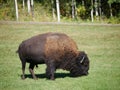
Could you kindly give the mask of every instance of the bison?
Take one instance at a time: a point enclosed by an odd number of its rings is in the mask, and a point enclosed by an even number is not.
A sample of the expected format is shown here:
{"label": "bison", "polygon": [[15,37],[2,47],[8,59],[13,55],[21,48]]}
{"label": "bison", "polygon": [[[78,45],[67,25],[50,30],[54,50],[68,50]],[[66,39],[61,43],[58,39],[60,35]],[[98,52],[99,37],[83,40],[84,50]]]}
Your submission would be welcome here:
{"label": "bison", "polygon": [[30,73],[31,73],[33,78],[36,79],[38,79],[37,78],[34,73],[34,67],[38,65],[39,64],[46,64],[47,68],[46,69],[46,74],[48,79],[54,80],[54,74],[56,70],[57,69],[61,69],[65,70],[70,71],[70,75],[73,76],[79,76],[86,75],[88,74],[89,66],[89,60],[87,54],[83,51],[78,51],[78,49],[76,43],[69,37],[65,34],[61,33],[56,33],[48,32],[50,33],[46,33],[38,35],[24,41],[20,44],[18,49],[17,51],[22,64],[22,79],[25,79],[25,70],[26,62],[29,63],[30,63],[29,68]]}

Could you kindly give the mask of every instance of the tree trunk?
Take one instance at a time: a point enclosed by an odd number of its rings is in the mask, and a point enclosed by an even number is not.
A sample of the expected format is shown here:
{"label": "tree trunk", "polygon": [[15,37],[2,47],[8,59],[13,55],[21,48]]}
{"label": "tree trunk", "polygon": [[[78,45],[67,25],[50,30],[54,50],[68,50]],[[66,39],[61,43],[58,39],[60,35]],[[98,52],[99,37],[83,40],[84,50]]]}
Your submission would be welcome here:
{"label": "tree trunk", "polygon": [[56,0],[56,2],[57,12],[58,22],[60,22],[60,9],[59,4],[59,0]]}
{"label": "tree trunk", "polygon": [[98,4],[97,0],[95,0],[95,14],[97,18],[98,16]]}
{"label": "tree trunk", "polygon": [[93,0],[91,0],[91,21],[93,22],[94,21],[93,14]]}
{"label": "tree trunk", "polygon": [[77,9],[76,4],[76,0],[75,1],[75,19],[77,15]]}
{"label": "tree trunk", "polygon": [[101,0],[99,0],[99,10],[100,22],[101,20],[102,15],[101,4]]}
{"label": "tree trunk", "polygon": [[30,14],[31,9],[30,6],[30,0],[27,0],[27,1],[28,13]]}
{"label": "tree trunk", "polygon": [[53,19],[56,20],[55,11],[54,4],[54,0],[51,0],[52,7],[52,11]]}
{"label": "tree trunk", "polygon": [[82,6],[84,6],[85,5],[84,0],[82,0]]}
{"label": "tree trunk", "polygon": [[109,3],[110,13],[110,17],[112,17],[113,16],[112,12],[111,3]]}
{"label": "tree trunk", "polygon": [[18,22],[18,9],[17,0],[15,0],[15,5],[16,15],[16,19]]}
{"label": "tree trunk", "polygon": [[35,1],[31,0],[31,7],[32,17],[34,17],[34,2]]}
{"label": "tree trunk", "polygon": [[23,0],[23,11],[25,8],[25,0]]}
{"label": "tree trunk", "polygon": [[75,16],[75,2],[76,1],[72,0],[72,17],[74,20]]}

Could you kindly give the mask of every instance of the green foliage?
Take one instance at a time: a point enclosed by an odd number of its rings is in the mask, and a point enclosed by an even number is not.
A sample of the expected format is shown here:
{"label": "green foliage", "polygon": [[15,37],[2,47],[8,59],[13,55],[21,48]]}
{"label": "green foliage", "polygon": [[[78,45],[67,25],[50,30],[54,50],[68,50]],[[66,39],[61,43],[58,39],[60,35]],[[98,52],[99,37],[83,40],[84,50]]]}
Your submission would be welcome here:
{"label": "green foliage", "polygon": [[[61,0],[59,0],[60,4],[60,8],[61,18],[62,20],[60,21],[65,21],[66,19],[66,23],[68,21],[74,22],[79,21],[77,22],[86,21],[90,21],[91,19],[90,13],[91,11],[91,7],[93,7],[94,11],[94,16],[96,19],[95,14],[95,7],[99,6],[101,4],[97,2],[95,4],[95,1],[93,6],[91,6],[91,0],[75,0],[77,1],[74,4],[76,5],[75,18],[73,21],[72,16],[72,0],[64,0],[64,2]],[[30,14],[28,14],[27,9],[27,0],[25,0],[25,9],[23,10],[22,4],[22,0],[17,0],[18,2],[19,17],[19,21],[50,21],[56,21],[58,20],[53,20],[52,13],[52,7],[51,0],[34,0],[34,16],[33,18],[32,13]],[[119,23],[120,14],[120,10],[119,8],[120,4],[120,0],[101,0],[102,15],[101,18],[102,19],[102,17],[106,17],[106,19],[103,19],[102,21],[110,23]],[[15,12],[14,0],[0,0],[0,20],[14,20],[16,19]],[[110,15],[109,4],[111,4],[111,8],[113,16],[111,19]],[[56,4],[56,0],[52,0],[54,1],[53,4],[54,9],[56,10]],[[57,17],[56,11],[55,12],[55,13]],[[100,11],[97,12],[100,14]],[[98,18],[97,20],[100,22]],[[84,3],[82,2],[84,1]],[[117,19],[118,17],[118,21]]]}
{"label": "green foliage", "polygon": [[83,6],[79,5],[77,8],[77,12],[78,16],[82,18],[83,20],[84,18],[86,13],[86,9],[85,6]]}
{"label": "green foliage", "polygon": [[115,3],[120,3],[120,0],[108,0],[109,5],[110,4]]}
{"label": "green foliage", "polygon": [[117,24],[119,24],[120,22],[120,17],[112,17],[108,19],[108,23]]}
{"label": "green foliage", "polygon": [[[34,16],[32,16],[32,13],[28,14],[27,9],[27,8],[26,6],[24,10],[21,8],[19,10],[19,20],[22,21],[43,21],[41,22],[48,21],[52,21],[52,17],[50,13],[50,11],[48,7],[45,7],[39,2],[36,3],[35,1],[34,5],[35,5],[34,9],[33,13],[34,11]],[[19,6],[21,7],[23,6]]]}
{"label": "green foliage", "polygon": [[[20,24],[9,22],[7,24],[3,22],[0,22],[0,74],[0,90],[120,90],[120,54],[120,41],[119,43],[120,35],[120,26],[108,25],[107,26],[103,25],[73,25],[71,24],[65,25],[51,24],[53,25],[43,24],[34,24],[36,23],[30,24],[26,23]],[[69,72],[62,70],[57,70],[55,77],[57,77],[55,81],[51,81],[46,79],[45,72],[46,65],[41,65],[36,69],[35,67],[35,73],[38,77],[38,80],[34,80],[32,79],[28,69],[28,65],[27,63],[26,69],[26,73],[27,77],[25,80],[21,80],[21,73],[22,75],[21,67],[21,63],[17,54],[15,53],[18,48],[19,44],[24,40],[36,35],[47,32],[59,32],[68,34],[77,44],[79,50],[87,52],[88,56],[90,59],[90,68],[89,75],[87,76],[79,77],[75,78],[69,77]]]}
{"label": "green foliage", "polygon": [[14,12],[15,14],[14,6],[13,8],[14,4],[11,0],[10,1],[4,0],[3,1],[1,0],[0,3],[0,20],[15,20],[15,15]]}
{"label": "green foliage", "polygon": [[67,17],[70,18],[71,16],[71,4],[68,0],[68,2],[64,1],[66,2],[60,2],[60,10],[61,14],[63,17]]}

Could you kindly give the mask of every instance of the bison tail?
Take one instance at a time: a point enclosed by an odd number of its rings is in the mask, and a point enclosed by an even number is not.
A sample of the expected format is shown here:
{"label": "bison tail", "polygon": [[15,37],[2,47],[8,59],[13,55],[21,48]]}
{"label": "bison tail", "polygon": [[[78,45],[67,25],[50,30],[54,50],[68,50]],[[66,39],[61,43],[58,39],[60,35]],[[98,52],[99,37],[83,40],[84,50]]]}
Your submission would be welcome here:
{"label": "bison tail", "polygon": [[15,52],[18,53],[18,50]]}
{"label": "bison tail", "polygon": [[16,53],[20,52],[18,51],[17,49]]}

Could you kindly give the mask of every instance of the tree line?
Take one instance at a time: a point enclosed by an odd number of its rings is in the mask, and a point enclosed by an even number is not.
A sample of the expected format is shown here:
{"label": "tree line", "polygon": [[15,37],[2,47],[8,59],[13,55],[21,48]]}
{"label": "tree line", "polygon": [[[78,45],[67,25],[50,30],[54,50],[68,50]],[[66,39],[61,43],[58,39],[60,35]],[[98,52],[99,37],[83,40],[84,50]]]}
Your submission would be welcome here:
{"label": "tree line", "polygon": [[[108,19],[114,17],[118,19],[120,19],[120,0],[63,0],[65,1],[61,0],[13,0],[1,0],[0,3],[0,8],[2,8],[2,6],[6,6],[12,8],[9,6],[12,6],[14,13],[13,18],[16,15],[16,19],[19,20],[19,14],[21,14],[21,9],[23,9],[23,12],[25,8],[27,8],[27,13],[33,17],[31,18],[36,18],[35,13],[39,8],[35,8],[39,6],[39,4],[40,4],[45,7],[48,12],[52,17],[55,21],[57,19],[60,23],[60,19],[63,18],[75,20],[91,20],[93,22],[97,20],[98,21],[105,20],[103,19]],[[37,12],[40,13],[42,12]],[[15,13],[16,10],[16,14]]]}

